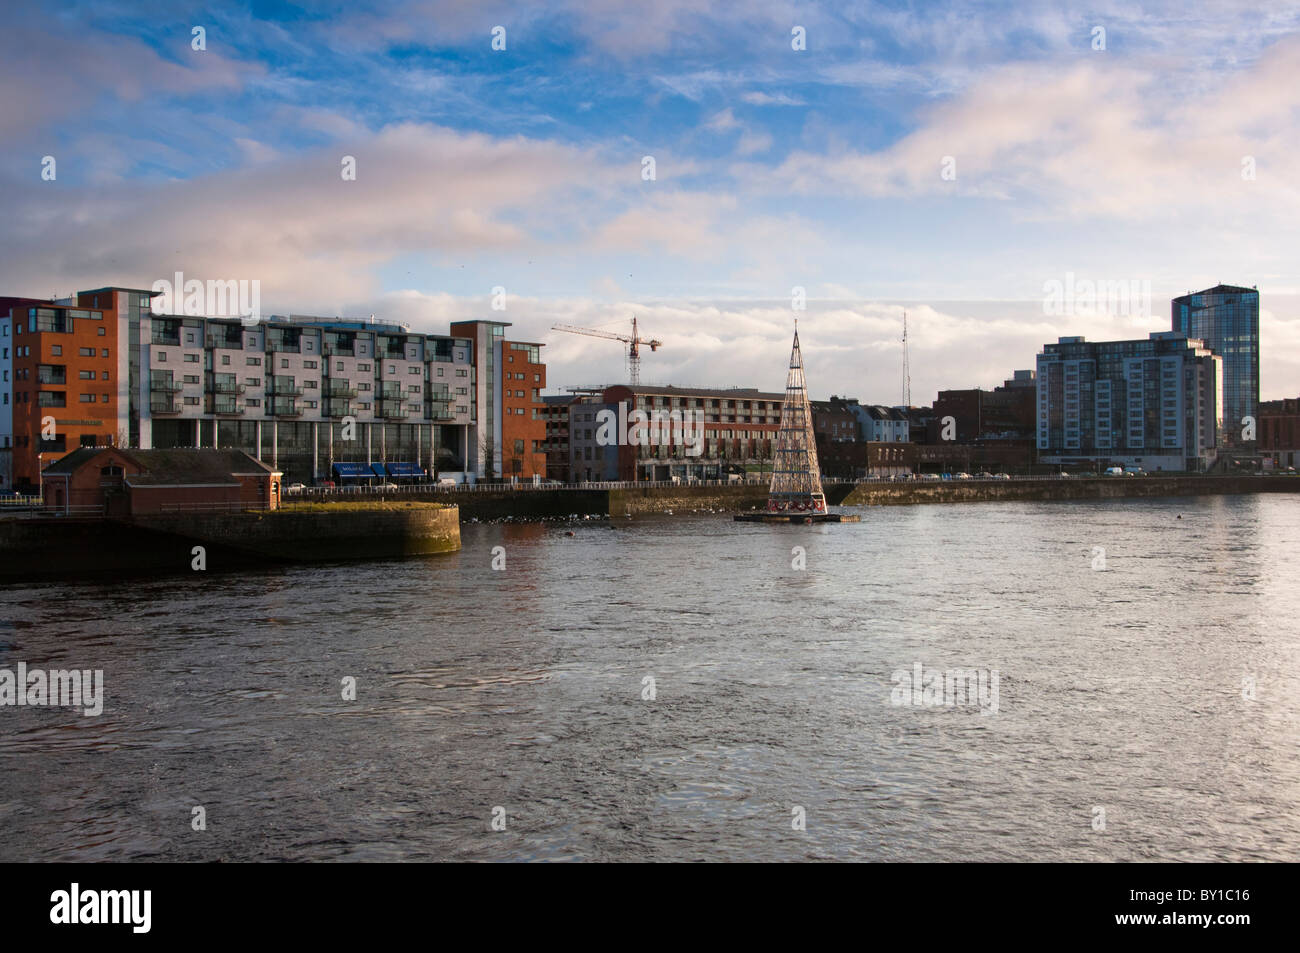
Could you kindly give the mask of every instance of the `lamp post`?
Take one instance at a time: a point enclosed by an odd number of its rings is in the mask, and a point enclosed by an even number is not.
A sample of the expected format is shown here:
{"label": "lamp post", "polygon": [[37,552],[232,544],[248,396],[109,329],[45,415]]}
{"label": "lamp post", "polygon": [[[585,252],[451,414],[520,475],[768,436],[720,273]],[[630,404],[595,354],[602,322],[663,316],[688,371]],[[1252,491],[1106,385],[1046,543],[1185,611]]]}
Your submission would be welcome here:
{"label": "lamp post", "polygon": [[43,467],[42,463],[43,451],[37,453],[38,469],[38,496],[43,506]]}

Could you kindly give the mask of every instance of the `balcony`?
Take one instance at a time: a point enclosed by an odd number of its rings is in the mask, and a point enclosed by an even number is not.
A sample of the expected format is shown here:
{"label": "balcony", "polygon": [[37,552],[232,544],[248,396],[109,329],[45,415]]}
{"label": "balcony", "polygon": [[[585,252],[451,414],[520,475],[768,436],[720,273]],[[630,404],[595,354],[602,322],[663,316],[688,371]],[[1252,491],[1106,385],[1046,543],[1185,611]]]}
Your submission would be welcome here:
{"label": "balcony", "polygon": [[428,418],[435,420],[449,420],[454,419],[454,414],[450,403],[446,402],[425,402],[425,413]]}
{"label": "balcony", "polygon": [[210,384],[208,388],[209,392],[220,394],[234,395],[243,394],[246,388],[245,385],[234,382],[222,382],[218,381]]}
{"label": "balcony", "polygon": [[303,410],[295,405],[297,403],[281,403],[277,401],[272,403],[269,412],[272,416],[283,417],[298,417],[302,416]]}
{"label": "balcony", "polygon": [[379,416],[388,419],[407,419],[409,416],[409,412],[405,405],[401,402],[396,400],[380,400]]}
{"label": "balcony", "polygon": [[174,394],[183,391],[183,385],[175,382],[171,377],[163,379],[151,379],[150,384],[150,388],[151,392],[165,394]]}
{"label": "balcony", "polygon": [[330,380],[325,395],[328,398],[342,398],[349,399],[358,397],[358,390],[347,381],[340,381]]}
{"label": "balcony", "polygon": [[150,415],[159,416],[178,415],[182,412],[182,408],[179,402],[172,400],[161,401],[155,400],[150,400]]}
{"label": "balcony", "polygon": [[151,335],[151,344],[156,345],[161,345],[180,346],[180,334],[167,334],[154,331]]}
{"label": "balcony", "polygon": [[242,339],[238,337],[230,337],[218,335],[208,335],[206,338],[206,346],[211,349],[243,349]]}
{"label": "balcony", "polygon": [[326,398],[322,404],[322,416],[332,417],[335,416],[347,416],[352,414],[351,401],[346,398]]}
{"label": "balcony", "polygon": [[245,409],[241,406],[233,399],[222,400],[220,399],[209,399],[207,409],[207,413],[223,416],[239,416],[245,414]]}
{"label": "balcony", "polygon": [[292,380],[286,380],[279,378],[271,378],[267,384],[267,392],[268,396],[282,397],[295,397],[302,396],[304,390],[300,385],[296,385]]}

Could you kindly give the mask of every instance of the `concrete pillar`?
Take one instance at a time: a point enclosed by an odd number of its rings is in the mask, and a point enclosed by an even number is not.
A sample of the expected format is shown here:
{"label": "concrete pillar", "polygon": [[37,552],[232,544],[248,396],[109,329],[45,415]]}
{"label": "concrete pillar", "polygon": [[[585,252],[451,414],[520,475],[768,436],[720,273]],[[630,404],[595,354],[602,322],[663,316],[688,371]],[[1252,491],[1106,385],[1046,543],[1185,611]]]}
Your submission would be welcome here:
{"label": "concrete pillar", "polygon": [[381,437],[380,444],[380,463],[387,463],[386,452],[386,424],[382,423],[380,425],[380,433]]}
{"label": "concrete pillar", "polygon": [[195,420],[195,448],[202,448],[202,420],[197,418]]}
{"label": "concrete pillar", "polygon": [[256,458],[260,461],[262,458],[263,435],[262,420],[255,421],[256,453]]}
{"label": "concrete pillar", "polygon": [[422,456],[422,426],[418,423],[414,425],[415,443],[416,452],[414,461],[417,467],[421,464]]}
{"label": "concrete pillar", "polygon": [[312,480],[315,481],[319,472],[319,438],[318,423],[312,422]]}
{"label": "concrete pillar", "polygon": [[368,466],[372,458],[372,443],[373,423],[366,423],[366,462]]}
{"label": "concrete pillar", "polygon": [[219,420],[214,417],[212,424],[212,445],[213,449],[219,449]]}
{"label": "concrete pillar", "polygon": [[272,421],[272,468],[278,471],[278,419]]}

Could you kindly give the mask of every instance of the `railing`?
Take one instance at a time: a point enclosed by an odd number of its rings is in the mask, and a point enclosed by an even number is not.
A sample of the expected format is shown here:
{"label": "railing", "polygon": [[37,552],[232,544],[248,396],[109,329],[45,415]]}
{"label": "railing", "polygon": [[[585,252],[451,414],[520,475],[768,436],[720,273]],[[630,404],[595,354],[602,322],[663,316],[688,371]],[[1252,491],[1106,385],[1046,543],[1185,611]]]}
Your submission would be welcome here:
{"label": "railing", "polygon": [[150,402],[150,413],[154,415],[169,415],[180,414],[182,410],[181,405],[175,402]]}
{"label": "railing", "polygon": [[56,508],[45,508],[39,503],[39,498],[30,498],[38,501],[35,505],[6,514],[14,518],[25,519],[69,518],[101,518],[105,516],[105,509],[103,505],[69,505]]}
{"label": "railing", "polygon": [[150,381],[150,390],[154,392],[163,393],[177,393],[183,391],[183,385],[175,382],[173,378],[172,380]]}
{"label": "railing", "polygon": [[41,497],[38,495],[22,496],[12,496],[0,497],[0,509],[24,509],[41,505],[42,501]]}
{"label": "railing", "polygon": [[238,501],[222,501],[224,502],[162,503],[160,509],[162,513],[219,512],[264,511],[270,509],[270,504],[263,501],[252,502]]}
{"label": "railing", "polygon": [[208,388],[210,392],[225,394],[243,394],[247,386],[234,382],[213,382]]}

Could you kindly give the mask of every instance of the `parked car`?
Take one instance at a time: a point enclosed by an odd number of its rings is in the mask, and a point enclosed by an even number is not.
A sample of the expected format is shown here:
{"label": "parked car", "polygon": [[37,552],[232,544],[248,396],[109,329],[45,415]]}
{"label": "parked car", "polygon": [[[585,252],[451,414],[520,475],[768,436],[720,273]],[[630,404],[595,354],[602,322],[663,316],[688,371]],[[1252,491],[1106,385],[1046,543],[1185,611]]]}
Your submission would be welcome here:
{"label": "parked car", "polygon": [[287,494],[297,494],[303,492],[306,488],[304,484],[300,482],[295,482],[284,487],[284,492]]}
{"label": "parked car", "polygon": [[1105,470],[1105,476],[1121,476],[1125,473],[1122,467],[1110,467]]}
{"label": "parked car", "polygon": [[399,488],[397,484],[390,482],[384,482],[377,485],[378,488],[382,490],[396,490]]}
{"label": "parked car", "polygon": [[994,475],[992,479],[1001,480],[1009,480],[1011,479],[1010,475],[1004,472],[1001,472]]}
{"label": "parked car", "polygon": [[954,475],[954,479],[961,480],[968,480],[972,478],[969,473],[963,472],[959,472]]}

